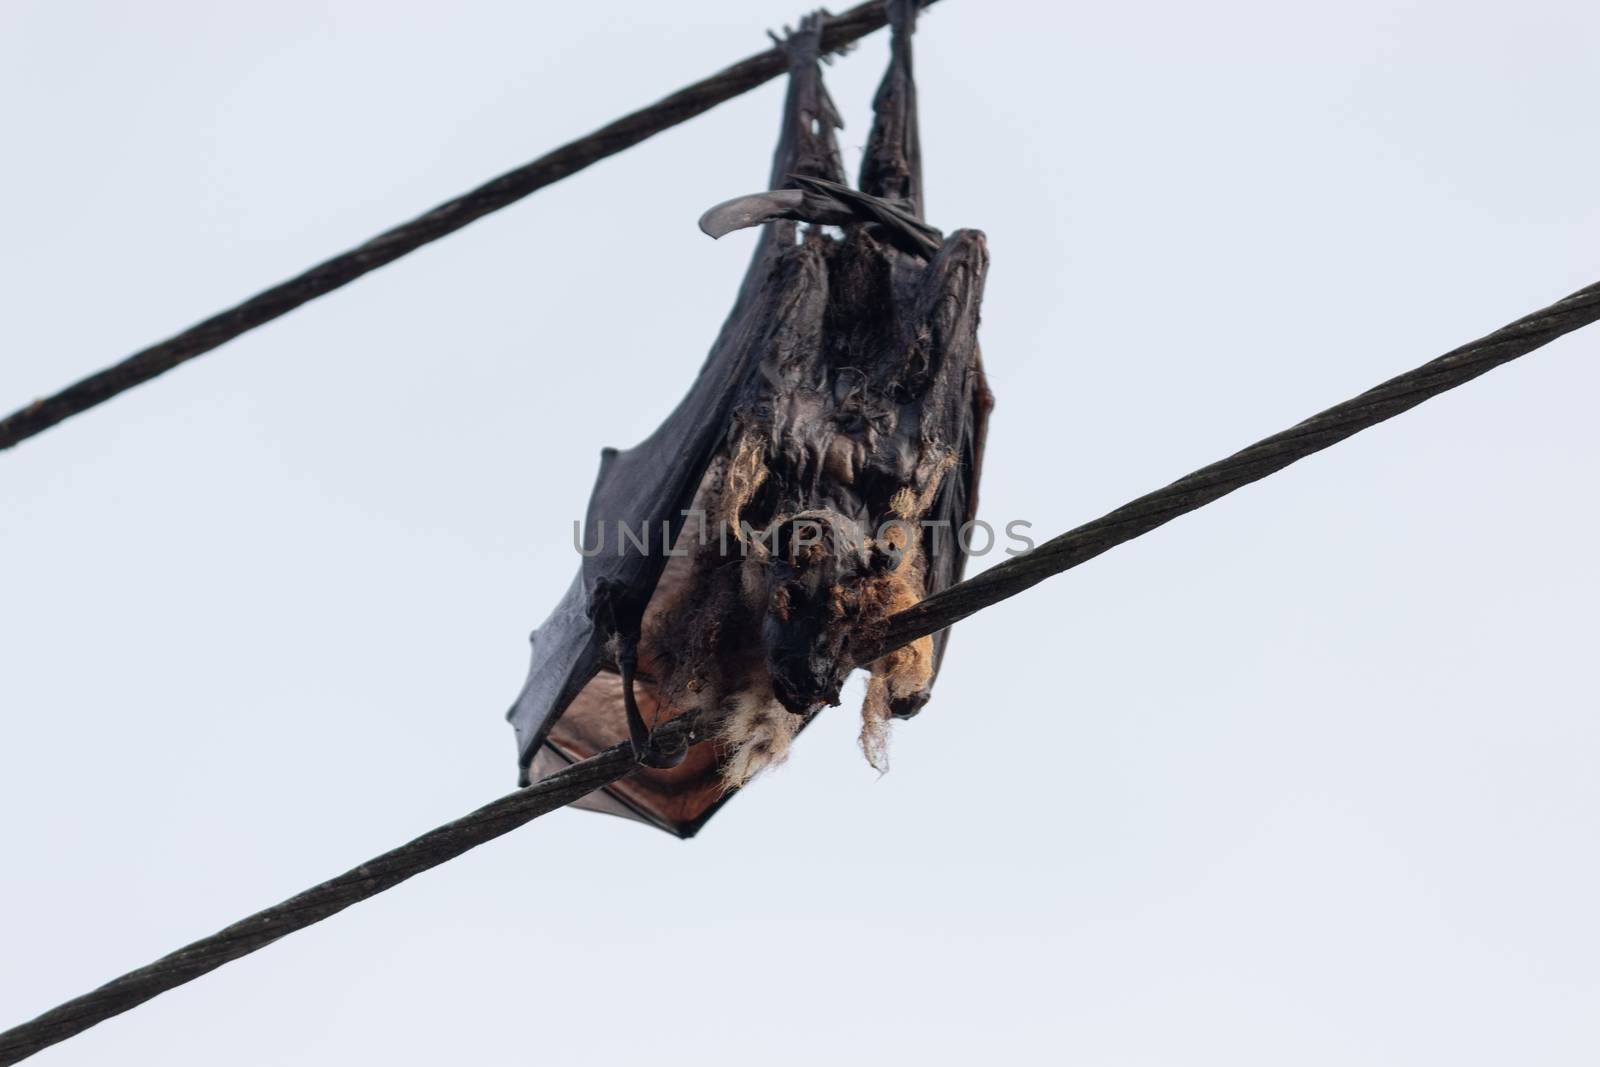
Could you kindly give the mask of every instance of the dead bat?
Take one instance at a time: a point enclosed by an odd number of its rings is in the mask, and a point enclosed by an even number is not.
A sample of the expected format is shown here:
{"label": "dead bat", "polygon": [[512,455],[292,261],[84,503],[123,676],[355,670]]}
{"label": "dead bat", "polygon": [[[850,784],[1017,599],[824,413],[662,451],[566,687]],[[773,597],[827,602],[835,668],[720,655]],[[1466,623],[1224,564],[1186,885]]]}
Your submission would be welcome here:
{"label": "dead bat", "polygon": [[[705,213],[700,228],[714,237],[751,225],[763,228],[737,301],[689,393],[654,433],[630,451],[605,450],[585,519],[580,572],[547,621],[532,634],[532,669],[508,717],[516,729],[523,784],[629,738],[645,767],[581,803],[691,837],[739,786],[786,755],[793,736],[823,705],[835,705],[852,660],[852,642],[894,613],[959,580],[966,560],[959,532],[973,517],[990,398],[976,336],[988,255],[981,232],[961,229],[947,238],[925,222],[911,45],[916,3],[891,0],[892,57],[874,102],[875,118],[856,191],[846,186],[834,133],[842,124],[822,82],[818,50],[825,13],[809,17],[783,39],[790,78],[769,191],[728,201]],[[945,648],[947,632],[904,646],[871,664],[860,741],[871,764],[884,768],[889,720],[912,716],[926,703]],[[703,715],[713,742],[670,753],[653,746],[650,727],[690,710]]]}

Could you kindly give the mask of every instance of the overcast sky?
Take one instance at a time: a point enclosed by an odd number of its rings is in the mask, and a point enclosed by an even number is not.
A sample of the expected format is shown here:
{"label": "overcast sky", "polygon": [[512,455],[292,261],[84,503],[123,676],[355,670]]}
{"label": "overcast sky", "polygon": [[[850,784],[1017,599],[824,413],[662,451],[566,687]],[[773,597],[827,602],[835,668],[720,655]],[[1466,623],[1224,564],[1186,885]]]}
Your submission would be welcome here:
{"label": "overcast sky", "polygon": [[[748,789],[690,843],[604,815],[563,811],[41,1055],[39,1064],[526,1064],[1062,1061],[1078,1064],[1592,1064],[1600,1054],[1600,725],[1595,714],[1600,334],[1585,331],[961,624],[929,710],[894,733],[892,772],[880,780],[855,748],[860,682],[799,741],[790,764]],[[0,1026],[10,1025],[501,794],[515,784],[513,735],[502,718],[526,670],[526,636],[572,578],[571,534],[604,447],[640,440],[686,389],[732,300],[753,235],[710,242],[694,226],[704,207],[764,184],[783,90],[775,83],[564,182],[0,457]],[[1055,534],[1600,278],[1600,8],[1591,3],[1059,4],[943,0],[917,38],[930,221],[986,230],[993,259],[981,336],[996,403],[981,514]],[[764,33],[801,13],[789,3],[5,2],[0,9],[6,236],[0,244],[0,407],[15,407],[766,44]],[[853,173],[887,46],[880,35],[828,72]]]}

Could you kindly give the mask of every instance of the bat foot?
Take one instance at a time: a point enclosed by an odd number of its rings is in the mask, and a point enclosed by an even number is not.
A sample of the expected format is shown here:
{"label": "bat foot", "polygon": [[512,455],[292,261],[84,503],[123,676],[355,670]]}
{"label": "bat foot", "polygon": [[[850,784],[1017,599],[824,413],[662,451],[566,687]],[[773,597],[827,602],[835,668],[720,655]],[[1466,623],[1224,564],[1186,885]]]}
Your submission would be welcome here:
{"label": "bat foot", "polygon": [[661,745],[646,731],[643,740],[636,736],[630,736],[630,743],[635,761],[642,766],[653,769],[664,770],[675,768],[683,762],[687,754],[687,744],[681,743],[669,748]]}
{"label": "bat foot", "polygon": [[[630,743],[634,760],[642,766],[654,769],[670,769],[681,764],[686,757],[688,746],[686,742],[681,742],[671,747],[666,747],[659,743],[639,713],[633,700],[625,697]],[[624,690],[631,698],[631,686]]]}

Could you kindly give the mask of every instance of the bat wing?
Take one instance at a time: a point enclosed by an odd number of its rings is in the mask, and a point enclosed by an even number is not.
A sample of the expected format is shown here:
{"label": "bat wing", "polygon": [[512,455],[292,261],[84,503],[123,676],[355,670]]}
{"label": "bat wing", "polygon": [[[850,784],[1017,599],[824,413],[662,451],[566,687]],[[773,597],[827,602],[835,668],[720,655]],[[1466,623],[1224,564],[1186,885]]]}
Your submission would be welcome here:
{"label": "bat wing", "polygon": [[[795,302],[796,280],[784,252],[795,244],[794,221],[766,224],[734,306],[691,389],[665,421],[639,445],[625,451],[606,449],[586,512],[583,544],[586,555],[572,584],[546,621],[531,635],[532,661],[526,683],[507,716],[516,730],[522,784],[627,738],[619,676],[609,644],[617,632],[636,634],[662,581],[670,580],[668,547],[674,542],[738,405],[758,390],[769,335]],[[792,175],[842,180],[834,131],[842,125],[822,83],[818,61],[821,21],[812,17],[784,42],[792,63],[782,131],[771,171],[774,188],[793,181]],[[723,798],[710,745],[692,749],[685,763],[669,771],[642,770],[579,805],[631,816],[686,837],[692,834]],[[647,722],[659,712],[651,693],[637,695]],[[633,533],[619,537],[619,525]]]}
{"label": "bat wing", "polygon": [[[959,230],[950,236],[923,275],[906,346],[924,344],[932,362],[928,370],[928,384],[922,399],[924,435],[931,436],[954,456],[954,464],[943,479],[924,520],[922,547],[926,561],[925,590],[929,597],[962,580],[971,547],[985,553],[994,547],[993,531],[976,523],[979,483],[989,415],[994,403],[985,375],[977,336],[978,318],[988,261],[985,238],[977,231]],[[895,717],[910,718],[926,704],[949,639],[949,629],[934,634],[933,673],[921,690],[890,704]]]}
{"label": "bat wing", "polygon": [[[929,563],[926,578],[927,595],[933,595],[962,580],[968,558],[967,545],[992,545],[992,534],[984,535],[968,526],[976,519],[979,479],[989,414],[994,402],[986,384],[980,357],[975,357],[972,366],[975,388],[960,421],[961,431],[956,468],[952,470],[935,499],[923,536],[924,551]],[[896,718],[911,718],[927,703],[951,634],[948,628],[934,634],[933,675],[921,692],[891,704]]]}
{"label": "bat wing", "polygon": [[[583,544],[588,552],[572,584],[544,624],[531,634],[532,662],[527,682],[508,716],[516,731],[521,764],[525,769],[561,715],[611,658],[605,647],[619,628],[636,631],[668,559],[660,540],[676,538],[713,453],[726,433],[729,416],[754,374],[752,338],[760,329],[773,299],[776,276],[769,263],[778,249],[764,235],[736,306],[692,387],[668,418],[642,443],[625,451],[606,448],[586,512]],[[608,611],[597,611],[597,596],[607,601]]]}

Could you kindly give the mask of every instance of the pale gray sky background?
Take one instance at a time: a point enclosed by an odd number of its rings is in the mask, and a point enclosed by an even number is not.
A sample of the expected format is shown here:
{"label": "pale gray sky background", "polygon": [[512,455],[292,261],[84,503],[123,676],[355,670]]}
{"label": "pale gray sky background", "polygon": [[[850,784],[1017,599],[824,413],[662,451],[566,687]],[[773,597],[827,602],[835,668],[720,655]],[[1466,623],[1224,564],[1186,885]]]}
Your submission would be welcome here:
{"label": "pale gray sky background", "polygon": [[[1600,333],[1583,332],[961,625],[930,709],[895,732],[892,773],[879,781],[854,747],[859,684],[803,738],[790,765],[748,790],[690,843],[601,815],[562,812],[40,1056],[39,1064],[1037,1062],[1088,1064],[1592,1064],[1600,1054],[1600,735],[1594,677]],[[711,242],[694,229],[703,208],[764,183],[782,90],[776,83],[613,159],[0,457],[0,840],[0,1025],[10,1025],[510,789],[516,772],[505,711],[526,671],[526,636],[571,578],[570,535],[604,447],[638,441],[686,388],[731,301],[752,237]],[[987,230],[993,259],[982,337],[997,403],[983,485],[983,516],[1056,533],[1600,278],[1600,8],[1588,3],[1033,4],[946,0],[924,18],[918,50],[931,221]],[[6,235],[0,247],[0,407],[25,402],[738,57],[803,10],[791,3],[7,3],[0,5]],[[829,72],[853,168],[887,44],[878,36]]]}

